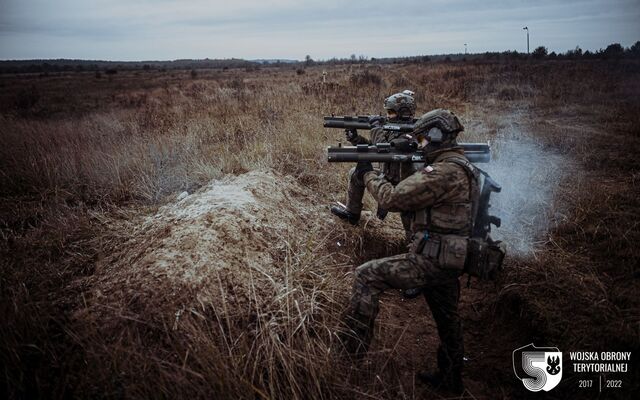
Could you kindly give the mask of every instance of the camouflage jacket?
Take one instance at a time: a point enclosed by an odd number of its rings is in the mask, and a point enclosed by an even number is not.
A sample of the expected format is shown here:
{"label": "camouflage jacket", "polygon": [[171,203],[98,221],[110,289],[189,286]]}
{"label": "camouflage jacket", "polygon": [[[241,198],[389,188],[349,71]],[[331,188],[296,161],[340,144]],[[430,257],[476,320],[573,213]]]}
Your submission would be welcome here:
{"label": "camouflage jacket", "polygon": [[[402,180],[406,178],[416,171],[412,163],[380,163],[380,168],[385,176],[393,185],[397,185]],[[370,130],[370,141],[359,135],[354,142],[356,144],[367,144],[388,143],[395,138],[399,137],[400,133],[392,131],[386,131],[381,127],[377,127]]]}
{"label": "camouflage jacket", "polygon": [[448,233],[469,236],[472,228],[473,218],[472,190],[477,190],[477,174],[472,176],[466,168],[451,161],[446,161],[454,157],[465,160],[463,151],[459,148],[449,148],[429,154],[435,158],[433,162],[400,182],[395,186],[377,172],[369,172],[364,175],[364,181],[368,190],[380,206],[390,211],[412,211],[411,233],[425,230],[437,233]]}

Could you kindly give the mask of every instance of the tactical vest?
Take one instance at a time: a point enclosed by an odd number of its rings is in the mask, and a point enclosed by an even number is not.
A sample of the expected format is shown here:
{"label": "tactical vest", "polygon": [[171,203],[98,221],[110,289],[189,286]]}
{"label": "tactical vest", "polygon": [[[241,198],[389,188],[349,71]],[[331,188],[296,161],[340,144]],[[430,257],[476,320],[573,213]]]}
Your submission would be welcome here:
{"label": "tactical vest", "polygon": [[448,200],[440,202],[430,207],[419,210],[414,213],[412,224],[412,229],[414,237],[410,247],[410,251],[421,254],[437,263],[443,268],[451,269],[463,272],[467,258],[468,240],[472,233],[480,193],[479,186],[479,172],[463,155],[453,152],[447,152],[437,158],[436,162],[448,162],[457,164],[464,170],[467,176],[469,187],[468,194],[465,199]]}
{"label": "tactical vest", "polygon": [[410,251],[421,254],[434,261],[442,268],[457,270],[461,275],[464,271],[472,276],[482,279],[495,279],[502,269],[502,265],[506,252],[506,246],[502,242],[492,240],[490,236],[472,236],[475,220],[477,216],[480,199],[480,171],[461,155],[456,153],[444,153],[436,162],[452,162],[463,168],[467,175],[469,184],[469,194],[466,200],[456,202],[446,201],[418,211],[414,215],[412,226],[414,237],[410,247]]}
{"label": "tactical vest", "polygon": [[469,184],[469,194],[467,198],[462,201],[446,201],[435,204],[431,207],[419,210],[415,212],[412,222],[412,231],[415,232],[426,230],[431,233],[436,234],[451,234],[469,237],[471,234],[478,205],[479,192],[479,172],[464,156],[454,152],[445,153],[436,161],[454,163],[463,168],[467,175]]}

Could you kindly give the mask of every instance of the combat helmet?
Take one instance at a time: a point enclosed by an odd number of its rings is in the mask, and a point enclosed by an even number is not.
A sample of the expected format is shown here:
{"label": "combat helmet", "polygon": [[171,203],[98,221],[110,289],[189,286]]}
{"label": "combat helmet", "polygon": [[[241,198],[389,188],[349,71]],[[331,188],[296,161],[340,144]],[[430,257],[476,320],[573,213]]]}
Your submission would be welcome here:
{"label": "combat helmet", "polygon": [[454,140],[457,136],[458,133],[464,130],[463,126],[456,115],[452,111],[441,109],[435,109],[422,115],[415,124],[413,134],[416,135],[426,135],[430,137],[430,142],[444,142]]}
{"label": "combat helmet", "polygon": [[384,100],[384,108],[388,111],[393,111],[398,114],[400,118],[412,117],[415,113],[416,109],[416,105],[414,97],[414,92],[409,90],[405,90],[405,91],[391,95]]}

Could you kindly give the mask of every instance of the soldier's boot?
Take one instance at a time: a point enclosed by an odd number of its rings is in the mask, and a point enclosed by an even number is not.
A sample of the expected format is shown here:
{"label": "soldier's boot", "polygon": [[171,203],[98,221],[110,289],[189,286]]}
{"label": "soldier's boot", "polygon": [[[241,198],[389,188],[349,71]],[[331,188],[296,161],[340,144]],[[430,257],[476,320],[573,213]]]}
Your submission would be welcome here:
{"label": "soldier's boot", "polygon": [[330,209],[331,213],[348,222],[353,225],[357,225],[359,221],[360,217],[359,212],[358,214],[352,213],[345,208],[340,205],[333,205]]}
{"label": "soldier's boot", "polygon": [[346,352],[351,357],[357,360],[362,358],[367,352],[372,339],[373,329],[373,322],[365,323],[356,318],[350,316],[345,318],[344,317],[343,328],[337,335],[338,339],[339,352],[342,353]]}
{"label": "soldier's boot", "polygon": [[412,289],[407,289],[402,291],[402,296],[407,299],[413,299],[421,295],[422,293],[422,288],[410,288]]}
{"label": "soldier's boot", "polygon": [[345,354],[354,360],[359,360],[367,353],[369,346],[369,341],[364,333],[365,332],[356,332],[352,330],[346,332],[343,331],[338,333],[338,338],[337,349],[339,354]]}
{"label": "soldier's boot", "polygon": [[417,373],[417,377],[422,381],[430,385],[436,389],[450,392],[459,395],[464,392],[464,385],[462,379],[462,363],[454,363],[443,348],[438,348],[438,372],[421,372]]}

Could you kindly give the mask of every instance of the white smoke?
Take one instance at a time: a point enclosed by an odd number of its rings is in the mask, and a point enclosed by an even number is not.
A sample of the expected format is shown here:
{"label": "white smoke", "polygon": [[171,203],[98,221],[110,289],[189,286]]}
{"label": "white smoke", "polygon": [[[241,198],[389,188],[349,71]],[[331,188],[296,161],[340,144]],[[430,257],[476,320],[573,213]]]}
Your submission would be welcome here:
{"label": "white smoke", "polygon": [[547,241],[547,232],[562,215],[562,211],[556,200],[558,190],[566,179],[565,172],[576,168],[567,166],[571,159],[543,146],[542,143],[519,131],[517,127],[511,126],[500,134],[498,138],[492,145],[492,161],[488,164],[478,166],[490,174],[492,178],[502,186],[502,192],[492,194],[490,213],[502,219],[501,228],[492,227],[492,238],[507,242],[509,254],[530,255],[542,244]]}

